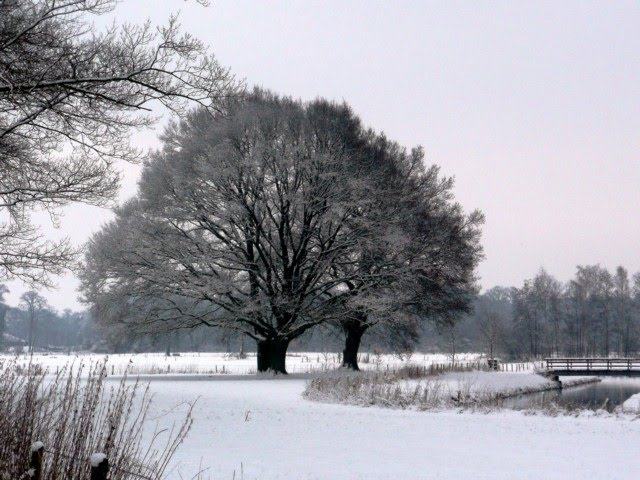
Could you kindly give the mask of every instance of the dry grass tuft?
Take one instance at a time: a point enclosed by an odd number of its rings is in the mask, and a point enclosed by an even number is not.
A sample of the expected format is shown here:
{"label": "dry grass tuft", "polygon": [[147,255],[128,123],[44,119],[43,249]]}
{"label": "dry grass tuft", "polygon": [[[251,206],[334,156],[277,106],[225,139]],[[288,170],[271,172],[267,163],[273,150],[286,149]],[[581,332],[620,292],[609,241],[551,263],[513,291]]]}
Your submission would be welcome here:
{"label": "dry grass tuft", "polygon": [[60,370],[56,375],[49,375],[36,364],[20,367],[14,360],[0,360],[0,467],[0,479],[27,479],[31,443],[41,441],[45,446],[43,477],[48,480],[61,480],[89,478],[89,456],[97,451],[106,454],[110,465],[109,480],[158,479],[163,478],[171,458],[191,427],[193,404],[181,424],[168,431],[156,430],[146,446],[141,445],[143,429],[151,401],[149,388],[138,383],[127,383],[125,375],[117,385],[108,388],[105,384],[107,369],[106,364],[78,365]]}

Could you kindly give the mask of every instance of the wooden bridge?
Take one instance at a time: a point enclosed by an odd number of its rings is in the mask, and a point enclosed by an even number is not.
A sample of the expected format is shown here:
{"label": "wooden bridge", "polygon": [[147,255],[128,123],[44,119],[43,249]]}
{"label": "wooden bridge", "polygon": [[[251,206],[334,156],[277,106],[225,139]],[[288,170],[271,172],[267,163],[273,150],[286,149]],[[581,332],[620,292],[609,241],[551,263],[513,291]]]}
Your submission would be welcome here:
{"label": "wooden bridge", "polygon": [[546,358],[546,376],[640,376],[640,358]]}

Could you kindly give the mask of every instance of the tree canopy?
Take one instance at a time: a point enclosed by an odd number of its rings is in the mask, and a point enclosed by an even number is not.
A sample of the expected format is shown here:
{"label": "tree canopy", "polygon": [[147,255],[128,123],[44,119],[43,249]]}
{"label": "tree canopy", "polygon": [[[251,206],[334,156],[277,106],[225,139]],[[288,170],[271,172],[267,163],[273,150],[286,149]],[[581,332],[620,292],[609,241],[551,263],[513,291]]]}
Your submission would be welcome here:
{"label": "tree canopy", "polygon": [[[289,342],[314,326],[366,314],[407,326],[404,315],[445,315],[467,306],[469,293],[473,292],[473,271],[480,254],[478,227],[483,218],[477,211],[468,216],[451,199],[451,180],[440,178],[437,168],[424,169],[421,150],[407,151],[364,128],[348,106],[320,100],[304,103],[258,90],[240,100],[227,102],[223,111],[212,118],[199,110],[169,127],[163,137],[163,147],[145,163],[138,196],[117,210],[117,218],[91,239],[82,275],[83,288],[87,301],[104,311],[96,317],[129,322],[129,328],[146,331],[168,328],[188,328],[203,324],[235,330],[257,341],[259,370],[285,371],[284,356]],[[131,315],[113,314],[115,306],[136,312]],[[386,155],[375,155],[376,148],[385,150]]]}
{"label": "tree canopy", "polygon": [[97,31],[91,19],[111,12],[118,5],[116,0],[5,0],[0,5],[0,183],[0,279],[20,278],[34,284],[50,284],[50,274],[60,273],[74,257],[75,252],[68,241],[48,242],[29,219],[34,209],[46,209],[55,219],[59,206],[78,201],[99,205],[107,204],[116,194],[119,180],[115,163],[120,160],[138,161],[142,154],[129,143],[130,131],[152,125],[157,118],[152,109],[160,105],[179,115],[184,115],[191,105],[199,105],[208,110],[216,109],[220,99],[236,93],[237,84],[232,75],[216,61],[201,42],[180,30],[177,17],[172,17],[165,26],[155,29],[148,22],[140,26],[125,24]]}

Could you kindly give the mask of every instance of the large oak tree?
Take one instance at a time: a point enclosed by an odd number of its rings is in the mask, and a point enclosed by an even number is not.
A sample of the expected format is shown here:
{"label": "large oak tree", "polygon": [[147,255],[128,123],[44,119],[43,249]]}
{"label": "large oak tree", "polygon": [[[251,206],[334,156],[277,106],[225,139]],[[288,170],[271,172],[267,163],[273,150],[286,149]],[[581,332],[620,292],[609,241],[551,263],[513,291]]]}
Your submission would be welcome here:
{"label": "large oak tree", "polygon": [[437,167],[424,168],[421,149],[409,152],[364,128],[348,107],[321,100],[305,104],[258,90],[241,101],[230,102],[213,120],[199,111],[166,130],[163,147],[144,167],[139,196],[118,210],[118,218],[91,240],[82,279],[87,300],[100,309],[102,321],[119,320],[128,323],[130,329],[146,332],[204,324],[236,330],[257,340],[258,370],[284,372],[286,348],[291,341],[319,323],[339,323],[347,333],[346,365],[357,369],[355,358],[362,334],[372,325],[381,324],[396,336],[414,332],[423,317],[452,319],[454,312],[466,308],[473,286],[473,271],[480,254],[478,225],[483,218],[476,212],[468,216],[451,199],[451,180],[440,177]]}
{"label": "large oak tree", "polygon": [[[118,218],[92,239],[82,279],[86,298],[95,305],[124,304],[134,307],[139,314],[126,318],[138,328],[157,329],[153,324],[187,327],[202,323],[237,330],[256,340],[258,349],[258,369],[285,372],[285,354],[289,342],[317,324],[333,319],[342,297],[351,294],[343,286],[350,281],[359,281],[364,270],[341,265],[353,262],[348,252],[372,233],[362,226],[359,211],[369,208],[367,170],[351,161],[344,138],[358,134],[359,123],[325,116],[299,102],[258,91],[239,102],[229,102],[224,113],[212,119],[202,111],[194,112],[187,120],[172,125],[163,136],[164,147],[151,158],[143,170],[139,196],[118,210]],[[349,108],[342,107],[347,120]]]}

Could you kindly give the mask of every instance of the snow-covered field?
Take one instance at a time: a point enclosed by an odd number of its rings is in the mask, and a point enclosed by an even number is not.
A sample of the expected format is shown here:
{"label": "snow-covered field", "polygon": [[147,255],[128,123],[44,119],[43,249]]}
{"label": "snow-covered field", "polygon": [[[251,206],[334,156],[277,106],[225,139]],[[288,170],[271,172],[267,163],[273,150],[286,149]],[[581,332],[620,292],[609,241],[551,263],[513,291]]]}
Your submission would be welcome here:
{"label": "snow-covered field", "polygon": [[[190,352],[168,357],[161,353],[121,354],[108,355],[109,374],[121,375],[126,370],[131,374],[137,375],[162,374],[205,374],[209,375],[222,374],[256,374],[256,359],[254,353],[250,353],[243,359],[239,359],[232,355],[221,353],[204,353]],[[408,364],[424,366],[447,364],[451,363],[449,356],[444,354],[417,354],[402,357],[386,354],[360,354],[360,369],[367,370],[397,368]],[[311,373],[332,370],[340,366],[340,355],[333,353],[307,352],[288,354],[286,364],[288,373]],[[54,369],[73,362],[101,362],[108,356],[101,354],[35,354],[32,361],[50,369]],[[463,365],[479,362],[480,355],[474,353],[456,354],[456,363]],[[30,361],[31,356],[21,355],[17,359],[23,363]]]}
{"label": "snow-covered field", "polygon": [[[640,423],[624,417],[590,415],[549,417],[505,410],[486,414],[448,410],[438,412],[360,407],[307,401],[300,396],[310,375],[302,374],[274,377],[242,375],[197,375],[198,371],[225,364],[225,372],[253,369],[255,358],[232,360],[213,354],[197,354],[166,358],[161,355],[111,355],[108,363],[123,368],[128,364],[162,374],[144,375],[141,380],[149,382],[154,398],[150,414],[151,421],[165,427],[182,420],[189,403],[197,399],[192,430],[176,454],[170,480],[190,479],[203,469],[203,478],[257,480],[284,479],[473,479],[636,479],[638,472],[637,446],[640,442]],[[477,389],[526,387],[546,380],[530,374],[530,364],[519,373],[451,373],[440,377],[452,387],[472,379]],[[104,356],[49,356],[33,359],[51,368],[59,367],[71,360],[98,360]],[[314,353],[288,359],[288,366],[322,364],[323,355]],[[411,364],[446,362],[446,357],[413,355]],[[375,363],[363,364],[376,368],[405,363],[395,357],[386,357]],[[107,382],[119,381],[118,375]],[[190,374],[176,374],[180,369]]]}
{"label": "snow-covered field", "polygon": [[157,398],[153,413],[169,424],[186,407],[172,408],[182,402],[198,397],[193,428],[175,458],[179,462],[171,478],[190,478],[201,467],[209,467],[205,474],[215,479],[244,479],[424,479],[615,479],[638,478],[637,446],[640,441],[640,423],[610,417],[602,418],[529,416],[513,411],[485,414],[448,411],[436,413],[374,408],[365,408],[305,401],[300,397],[306,380],[297,376],[269,379],[227,376],[202,378],[163,376],[152,379],[151,387]]}

